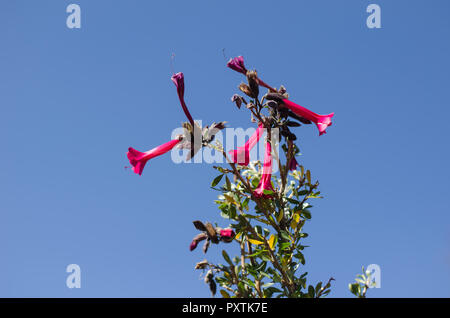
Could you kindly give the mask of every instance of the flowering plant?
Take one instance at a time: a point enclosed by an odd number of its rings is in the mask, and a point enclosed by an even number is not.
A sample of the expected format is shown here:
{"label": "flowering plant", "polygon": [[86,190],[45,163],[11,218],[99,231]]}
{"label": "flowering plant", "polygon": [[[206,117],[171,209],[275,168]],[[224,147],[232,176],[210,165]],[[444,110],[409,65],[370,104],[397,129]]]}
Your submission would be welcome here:
{"label": "flowering plant", "polygon": [[[189,246],[190,251],[196,252],[197,245],[203,241],[203,253],[207,253],[211,244],[237,244],[239,255],[232,257],[223,249],[222,255],[226,264],[214,264],[205,259],[196,264],[194,268],[205,272],[204,279],[214,296],[218,290],[223,297],[322,297],[329,294],[333,278],[311,285],[307,283],[307,272],[301,271],[305,263],[304,250],[307,246],[303,242],[306,237],[305,226],[311,218],[311,199],[321,198],[318,181],[313,180],[310,172],[295,160],[300,151],[296,144],[297,134],[294,128],[315,123],[321,136],[325,133],[334,114],[320,115],[292,101],[284,87],[274,88],[262,81],[257,71],[246,69],[243,56],[229,60],[227,66],[245,76],[246,82],[237,86],[245,96],[235,94],[231,99],[240,110],[243,105],[250,112],[251,120],[258,128],[245,144],[232,151],[227,152],[221,143],[214,140],[214,135],[225,126],[225,122],[214,123],[209,127],[201,128],[192,118],[184,99],[184,73],[177,73],[171,78],[176,86],[180,102],[188,121],[183,124],[184,133],[171,141],[146,152],[141,152],[129,147],[128,157],[135,173],[141,175],[148,160],[165,153],[176,147],[189,150],[188,160],[204,147],[209,147],[221,154],[227,163],[227,167],[213,166],[220,173],[212,181],[211,188],[219,192],[216,203],[222,217],[227,220],[228,225],[224,228],[197,220],[192,222],[199,232],[192,240]],[[250,161],[250,151],[264,135],[264,161]],[[276,165],[278,173],[273,173],[273,165]],[[260,93],[260,88],[268,90],[265,94]]]}

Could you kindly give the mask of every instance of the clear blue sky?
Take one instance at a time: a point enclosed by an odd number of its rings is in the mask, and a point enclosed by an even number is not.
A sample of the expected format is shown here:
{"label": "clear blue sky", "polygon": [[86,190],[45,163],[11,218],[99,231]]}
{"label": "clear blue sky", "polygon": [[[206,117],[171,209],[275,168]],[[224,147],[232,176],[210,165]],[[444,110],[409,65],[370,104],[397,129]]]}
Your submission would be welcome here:
{"label": "clear blue sky", "polygon": [[[190,222],[195,219],[210,220],[225,225],[213,203],[217,193],[208,188],[215,173],[209,164],[173,164],[168,156],[150,161],[141,178],[123,167],[128,164],[125,154],[129,145],[144,151],[169,140],[171,131],[185,120],[171,80],[170,54],[175,53],[174,69],[185,73],[187,103],[194,118],[208,122],[226,120],[232,127],[249,127],[248,116],[229,102],[242,76],[226,68],[222,49],[228,57],[244,54],[248,68],[256,68],[264,80],[275,86],[286,85],[293,100],[320,113],[335,112],[334,123],[321,138],[314,127],[299,128],[302,162],[320,182],[324,199],[315,202],[312,221],[304,228],[310,235],[306,253],[310,282],[336,277],[331,297],[350,297],[347,287],[363,265],[380,264],[382,272],[382,289],[369,291],[375,297],[450,296],[449,134],[447,129],[450,112],[450,26],[448,1],[365,0],[293,1],[39,1],[2,1],[0,13],[0,147],[0,297],[209,297],[209,292],[192,266],[204,257],[200,251],[189,252],[188,246],[196,231]],[[78,3],[82,10],[82,26],[79,31],[66,28],[66,5]],[[382,29],[366,28],[366,6],[372,2],[382,6]],[[82,271],[82,289],[68,289],[65,284],[67,264],[79,264]],[[207,256],[211,261],[220,261],[221,246],[212,246]]]}

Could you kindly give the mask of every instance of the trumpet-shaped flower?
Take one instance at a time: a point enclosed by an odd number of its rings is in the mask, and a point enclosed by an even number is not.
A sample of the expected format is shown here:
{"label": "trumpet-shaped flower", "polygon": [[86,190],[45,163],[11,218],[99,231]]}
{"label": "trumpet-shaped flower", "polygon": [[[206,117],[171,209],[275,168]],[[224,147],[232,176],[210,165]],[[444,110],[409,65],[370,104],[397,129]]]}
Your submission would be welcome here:
{"label": "trumpet-shaped flower", "polygon": [[128,149],[127,156],[133,168],[133,171],[137,174],[142,175],[143,170],[147,161],[153,158],[161,155],[169,151],[177,145],[180,141],[180,139],[174,139],[164,144],[150,150],[146,152],[141,152],[131,147]]}
{"label": "trumpet-shaped flower", "polygon": [[193,127],[195,126],[194,121],[186,105],[184,98],[184,76],[182,72],[181,72],[174,74],[171,78],[177,89],[177,91],[181,105],[185,114],[192,126]]}
{"label": "trumpet-shaped flower", "polygon": [[335,115],[333,113],[326,115],[319,115],[302,106],[298,105],[287,99],[282,99],[283,104],[297,115],[307,119],[315,123],[319,131],[319,135],[326,133],[326,128],[332,125],[331,118]]}
{"label": "trumpet-shaped flower", "polygon": [[261,122],[258,126],[257,130],[255,132],[244,145],[245,146],[238,147],[237,149],[229,151],[229,153],[232,157],[232,161],[237,164],[246,166],[249,164],[250,158],[250,152],[253,147],[257,144],[260,138],[264,131],[264,126]]}
{"label": "trumpet-shaped flower", "polygon": [[257,197],[268,198],[272,196],[264,194],[264,190],[267,190],[274,191],[271,183],[272,163],[271,145],[270,141],[267,141],[265,150],[265,154],[262,172],[262,176],[258,187],[253,194]]}

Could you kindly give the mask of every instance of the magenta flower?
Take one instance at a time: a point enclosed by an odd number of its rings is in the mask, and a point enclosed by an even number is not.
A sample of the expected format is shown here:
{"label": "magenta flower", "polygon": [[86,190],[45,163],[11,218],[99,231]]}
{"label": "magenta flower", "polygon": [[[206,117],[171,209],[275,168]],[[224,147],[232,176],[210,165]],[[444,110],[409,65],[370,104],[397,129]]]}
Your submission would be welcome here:
{"label": "magenta flower", "polygon": [[227,64],[228,67],[232,69],[245,75],[246,75],[247,71],[247,69],[245,68],[243,56],[239,56],[229,60],[229,61]]}
{"label": "magenta flower", "polygon": [[232,157],[232,161],[237,164],[246,166],[249,164],[250,160],[250,152],[253,147],[257,144],[260,138],[264,131],[264,125],[260,122],[256,131],[242,147],[238,147],[236,150],[232,150],[228,152]]}
{"label": "magenta flower", "polygon": [[257,197],[268,198],[272,196],[264,194],[264,190],[267,190],[274,191],[271,182],[272,163],[271,144],[268,140],[266,143],[264,162],[263,166],[262,175],[258,188],[255,190],[254,195]]}
{"label": "magenta flower", "polygon": [[233,229],[222,229],[220,232],[220,234],[221,238],[230,239],[234,237],[235,235],[235,231],[234,233]]}
{"label": "magenta flower", "polygon": [[177,145],[180,141],[180,139],[175,139],[146,152],[142,152],[138,151],[131,147],[128,149],[127,156],[130,162],[133,167],[133,171],[137,174],[142,175],[143,170],[147,161],[153,158],[164,154],[169,151]]}
{"label": "magenta flower", "polygon": [[171,78],[177,89],[177,91],[181,105],[185,114],[192,126],[193,128],[194,126],[194,121],[188,109],[184,100],[184,76],[182,72],[173,75]]}
{"label": "magenta flower", "polygon": [[292,157],[289,162],[288,167],[290,171],[292,171],[296,170],[297,166],[299,165],[295,158],[296,157]]}
{"label": "magenta flower", "polygon": [[335,115],[333,113],[326,115],[319,115],[311,111],[306,108],[296,104],[291,101],[287,99],[281,99],[284,105],[296,114],[315,123],[319,130],[319,135],[326,133],[326,128],[332,125],[331,118]]}

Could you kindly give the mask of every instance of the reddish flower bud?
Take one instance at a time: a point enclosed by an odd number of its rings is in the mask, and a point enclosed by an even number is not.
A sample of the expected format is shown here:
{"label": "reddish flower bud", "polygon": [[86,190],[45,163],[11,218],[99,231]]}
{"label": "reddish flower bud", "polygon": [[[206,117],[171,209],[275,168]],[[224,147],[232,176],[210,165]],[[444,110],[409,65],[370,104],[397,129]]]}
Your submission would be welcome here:
{"label": "reddish flower bud", "polygon": [[198,243],[204,240],[208,237],[206,233],[202,232],[193,238],[193,240],[190,245],[190,251],[192,251],[197,247]]}
{"label": "reddish flower bud", "polygon": [[247,69],[245,68],[243,56],[239,56],[229,60],[229,61],[227,64],[228,67],[232,69],[245,75],[246,75],[247,71]]}
{"label": "reddish flower bud", "polygon": [[189,248],[190,248],[190,251],[192,251],[197,247],[198,243],[198,241],[194,241],[196,240],[192,241]]}
{"label": "reddish flower bud", "polygon": [[228,229],[224,229],[220,230],[220,234],[221,240],[227,243],[231,242],[233,239],[235,235],[235,233],[233,229],[229,228]]}

